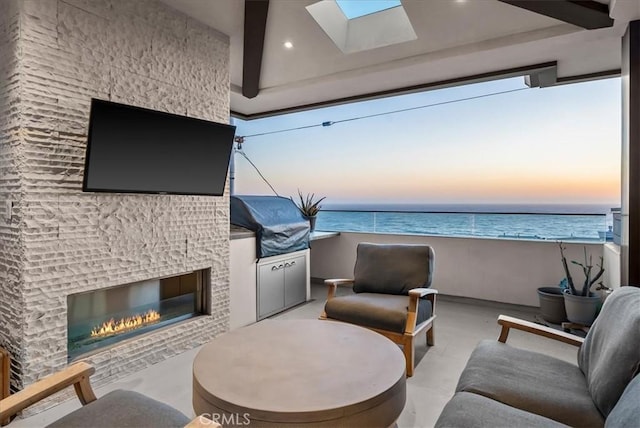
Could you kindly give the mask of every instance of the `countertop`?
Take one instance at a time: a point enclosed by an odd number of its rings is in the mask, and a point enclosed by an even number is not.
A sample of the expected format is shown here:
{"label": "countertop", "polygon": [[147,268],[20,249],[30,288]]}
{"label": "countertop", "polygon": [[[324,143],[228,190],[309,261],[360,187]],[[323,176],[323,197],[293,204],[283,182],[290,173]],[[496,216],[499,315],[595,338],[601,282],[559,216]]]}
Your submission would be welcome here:
{"label": "countertop", "polygon": [[255,237],[255,232],[252,231],[243,227],[231,224],[230,227],[230,238],[231,240],[238,239],[251,238]]}
{"label": "countertop", "polygon": [[339,236],[341,232],[334,232],[336,231],[331,232],[325,231],[315,231],[310,234],[310,241],[329,238]]}

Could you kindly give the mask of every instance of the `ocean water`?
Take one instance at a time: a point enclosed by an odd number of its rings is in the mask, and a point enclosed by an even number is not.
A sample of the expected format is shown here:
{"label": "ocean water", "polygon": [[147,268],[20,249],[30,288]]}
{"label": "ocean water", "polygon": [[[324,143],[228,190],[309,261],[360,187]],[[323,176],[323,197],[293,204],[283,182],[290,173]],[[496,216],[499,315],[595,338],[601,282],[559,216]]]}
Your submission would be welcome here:
{"label": "ocean water", "polygon": [[603,205],[435,205],[399,204],[336,204],[326,205],[318,216],[316,229],[328,231],[346,231],[454,236],[489,237],[497,238],[558,240],[571,241],[604,241],[612,223],[611,208]]}

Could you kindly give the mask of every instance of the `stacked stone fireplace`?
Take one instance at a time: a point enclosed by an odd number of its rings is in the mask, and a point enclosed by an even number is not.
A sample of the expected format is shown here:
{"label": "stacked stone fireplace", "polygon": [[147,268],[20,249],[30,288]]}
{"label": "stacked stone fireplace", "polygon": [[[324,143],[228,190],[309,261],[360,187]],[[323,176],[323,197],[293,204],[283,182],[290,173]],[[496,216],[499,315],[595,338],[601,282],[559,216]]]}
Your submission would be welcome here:
{"label": "stacked stone fireplace", "polygon": [[[220,122],[229,121],[229,38],[155,0],[1,0],[0,9],[0,345],[12,354],[11,386],[14,391],[62,368],[74,359],[86,360],[97,368],[91,382],[96,385],[111,381],[208,341],[228,328],[229,312],[229,191],[222,197],[82,193],[81,189],[91,97]],[[199,298],[205,301],[187,317],[97,348],[70,354],[70,310],[83,314],[89,304],[76,297],[92,293],[103,296],[102,290],[194,273],[202,276],[201,283],[207,285]]]}
{"label": "stacked stone fireplace", "polygon": [[70,361],[78,359],[146,333],[198,316],[206,315],[207,299],[209,292],[208,280],[210,273],[208,269],[186,274],[144,281],[103,289],[68,295],[67,300],[67,354]]}

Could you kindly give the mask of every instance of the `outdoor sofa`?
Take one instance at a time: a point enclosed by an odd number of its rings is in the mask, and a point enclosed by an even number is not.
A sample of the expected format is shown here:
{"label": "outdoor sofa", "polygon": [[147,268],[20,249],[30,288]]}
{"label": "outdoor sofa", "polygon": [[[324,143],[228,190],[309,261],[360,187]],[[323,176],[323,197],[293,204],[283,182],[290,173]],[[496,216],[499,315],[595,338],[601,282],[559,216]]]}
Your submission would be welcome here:
{"label": "outdoor sofa", "polygon": [[[481,342],[472,353],[459,379],[455,395],[446,405],[436,423],[436,427],[514,427],[534,426],[555,427],[567,426],[582,427],[638,427],[640,420],[640,288],[627,286],[614,291],[605,302],[599,315],[584,339],[574,335],[532,323],[500,315],[498,322],[503,328],[498,341],[486,340]],[[509,346],[505,343],[510,329],[518,329],[578,346],[577,365],[538,353]]]}

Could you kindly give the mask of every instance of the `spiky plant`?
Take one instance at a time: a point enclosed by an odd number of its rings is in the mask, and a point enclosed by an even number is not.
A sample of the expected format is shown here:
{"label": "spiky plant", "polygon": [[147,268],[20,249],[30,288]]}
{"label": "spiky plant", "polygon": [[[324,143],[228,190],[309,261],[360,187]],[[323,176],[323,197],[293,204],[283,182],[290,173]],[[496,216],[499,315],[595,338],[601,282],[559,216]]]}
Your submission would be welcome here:
{"label": "spiky plant", "polygon": [[315,201],[315,195],[314,193],[303,195],[299,189],[298,190],[299,203],[290,198],[296,205],[303,215],[310,217],[316,216],[321,207],[320,203],[327,197],[323,197]]}
{"label": "spiky plant", "polygon": [[571,263],[581,267],[585,276],[584,282],[579,293],[576,288],[568,266],[567,260],[564,253],[563,243],[561,241],[558,243],[560,250],[562,262],[566,277],[569,290],[571,294],[579,296],[589,296],[591,286],[597,282],[602,276],[605,270],[603,266],[603,257],[600,255],[600,264],[596,265],[598,269],[597,273],[592,277],[593,264],[592,259],[592,255],[587,256],[587,251],[585,246],[584,249],[584,264],[576,261],[571,261]]}

